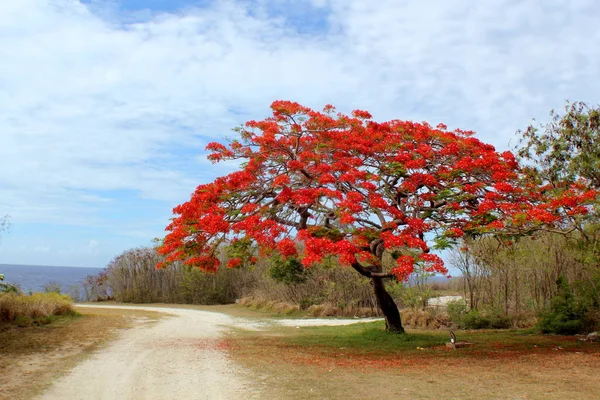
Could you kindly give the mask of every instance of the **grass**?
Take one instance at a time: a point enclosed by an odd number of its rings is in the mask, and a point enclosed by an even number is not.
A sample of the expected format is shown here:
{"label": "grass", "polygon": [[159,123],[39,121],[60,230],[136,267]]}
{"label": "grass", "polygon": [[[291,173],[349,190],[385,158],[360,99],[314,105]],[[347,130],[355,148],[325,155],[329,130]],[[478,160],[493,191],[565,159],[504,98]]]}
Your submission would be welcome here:
{"label": "grass", "polygon": [[69,296],[55,293],[35,293],[31,295],[27,295],[12,293],[2,293],[0,296],[0,330],[5,329],[7,324],[13,324],[22,327],[33,325],[42,325],[51,323],[58,316],[64,316],[66,315],[75,316],[76,312],[73,308],[72,301]]}
{"label": "grass", "polygon": [[163,314],[137,310],[88,309],[82,308],[77,310],[80,315],[70,314],[54,317],[51,324],[20,327],[14,324],[6,325],[0,333],[0,399],[29,399],[34,397],[50,385],[51,381],[65,373],[82,360],[116,336],[119,330],[131,327],[138,321],[156,320]]}
{"label": "grass", "polygon": [[437,357],[479,357],[483,355],[487,357],[528,352],[545,352],[557,349],[570,352],[600,351],[598,347],[578,340],[574,336],[540,335],[530,330],[492,330],[456,331],[458,340],[473,343],[470,347],[464,348],[457,352],[448,351],[449,333],[445,330],[408,330],[404,336],[385,332],[383,320],[377,322],[357,324],[346,326],[327,326],[296,328],[279,328],[271,332],[279,332],[277,339],[282,347],[296,347],[309,351],[324,354],[332,353],[341,348],[346,349],[356,355],[373,355],[387,357],[398,355],[418,354],[422,357],[432,353]]}
{"label": "grass", "polygon": [[309,399],[313,398],[346,399],[372,398],[449,399],[478,399],[482,398],[515,399],[562,399],[566,398],[593,399],[600,390],[600,381],[596,378],[600,372],[600,345],[596,343],[583,343],[572,337],[541,335],[526,331],[456,331],[458,340],[473,342],[473,347],[451,350],[444,344],[449,341],[448,331],[435,330],[409,330],[407,335],[394,335],[384,331],[382,322],[347,326],[288,328],[277,327],[265,332],[234,331],[223,345],[234,360],[255,372],[263,382],[267,398]]}
{"label": "grass", "polygon": [[384,330],[384,321],[356,324],[341,327],[334,326],[307,327],[300,330],[295,334],[290,334],[283,340],[291,345],[309,348],[318,348],[322,351],[329,349],[337,349],[341,347],[355,351],[362,354],[367,353],[388,353],[392,351],[406,351],[443,344],[448,335],[441,332],[415,333],[400,335],[390,333]]}

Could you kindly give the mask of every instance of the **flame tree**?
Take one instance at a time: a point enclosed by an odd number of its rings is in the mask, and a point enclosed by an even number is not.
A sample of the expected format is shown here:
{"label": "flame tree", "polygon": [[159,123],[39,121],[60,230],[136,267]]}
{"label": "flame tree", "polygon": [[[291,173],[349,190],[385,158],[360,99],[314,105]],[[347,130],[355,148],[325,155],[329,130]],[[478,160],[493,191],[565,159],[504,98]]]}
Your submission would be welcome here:
{"label": "flame tree", "polygon": [[[404,280],[417,268],[422,271],[447,274],[441,258],[430,250],[450,246],[462,236],[501,231],[522,231],[543,224],[551,224],[559,220],[557,208],[540,198],[541,194],[522,183],[518,164],[511,152],[497,153],[493,147],[474,138],[472,132],[458,130],[450,131],[442,124],[434,128],[428,124],[396,120],[376,123],[367,111],[355,111],[350,115],[340,114],[330,104],[319,112],[293,102],[277,101],[271,105],[272,116],[261,121],[250,121],[237,130],[240,138],[226,144],[209,143],[210,161],[241,160],[240,170],[198,187],[189,201],[174,208],[175,215],[159,250],[167,259],[159,268],[177,261],[212,272],[221,267],[223,256],[228,257],[227,267],[243,267],[255,263],[258,257],[276,257],[282,260],[299,261],[307,268],[328,258],[336,258],[341,266],[349,266],[371,281],[388,330],[399,333],[404,332],[398,308],[386,290],[384,280],[389,278]],[[582,202],[587,193],[580,191]]]}

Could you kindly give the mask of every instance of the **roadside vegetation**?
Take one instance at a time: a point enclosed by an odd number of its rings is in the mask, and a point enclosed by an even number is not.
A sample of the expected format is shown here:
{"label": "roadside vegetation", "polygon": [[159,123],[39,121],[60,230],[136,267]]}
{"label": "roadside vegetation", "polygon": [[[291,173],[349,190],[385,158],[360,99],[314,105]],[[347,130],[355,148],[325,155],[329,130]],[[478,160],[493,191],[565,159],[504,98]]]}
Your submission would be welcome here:
{"label": "roadside vegetation", "polygon": [[28,295],[12,292],[0,293],[0,331],[5,324],[12,324],[21,327],[33,325],[43,325],[48,324],[60,317],[65,316],[73,317],[78,315],[74,309],[72,301],[69,296],[56,293],[35,293]]}

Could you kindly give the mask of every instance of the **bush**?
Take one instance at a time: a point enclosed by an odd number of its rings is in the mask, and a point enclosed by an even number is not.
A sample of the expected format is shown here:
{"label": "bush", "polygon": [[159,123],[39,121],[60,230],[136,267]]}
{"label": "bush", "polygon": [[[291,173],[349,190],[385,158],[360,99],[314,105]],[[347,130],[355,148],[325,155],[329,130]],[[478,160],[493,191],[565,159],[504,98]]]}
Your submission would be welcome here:
{"label": "bush", "polygon": [[505,329],[510,327],[511,323],[510,319],[506,316],[504,316],[497,312],[492,312],[488,314],[484,314],[476,310],[472,310],[465,314],[463,321],[463,329]]}
{"label": "bush", "polygon": [[452,322],[455,327],[462,327],[464,323],[464,318],[466,313],[467,305],[466,300],[457,300],[455,301],[448,302],[447,307],[447,311],[450,318]]}
{"label": "bush", "polygon": [[304,267],[297,258],[284,259],[277,257],[273,257],[270,259],[271,265],[269,269],[271,278],[272,278],[278,282],[283,283],[288,285],[304,283],[311,271]]}
{"label": "bush", "polygon": [[541,316],[538,327],[543,333],[550,333],[567,335],[571,335],[584,332],[587,326],[585,316],[588,312],[587,307],[576,300],[572,289],[567,280],[563,277],[559,277],[557,281],[558,292],[551,302],[549,309]]}
{"label": "bush", "polygon": [[0,294],[0,322],[5,323],[11,323],[20,326],[25,326],[33,324],[44,324],[50,322],[52,317],[62,315],[75,315],[76,313],[72,307],[72,301],[69,296],[56,293],[34,293],[31,295],[27,295],[11,293]]}
{"label": "bush", "polygon": [[483,313],[477,310],[466,311],[467,306],[464,300],[448,302],[448,313],[453,324],[456,327],[464,329],[505,329],[511,327],[512,324],[510,318],[496,311],[491,311]]}
{"label": "bush", "polygon": [[402,309],[401,312],[402,322],[405,327],[414,328],[439,329],[444,328],[450,328],[453,323],[448,315],[444,313],[439,313],[430,309],[422,310],[412,308]]}
{"label": "bush", "polygon": [[0,274],[0,293],[13,293],[17,294],[21,292],[21,290],[16,285],[8,283],[5,283],[4,280],[5,278],[3,274]]}
{"label": "bush", "polygon": [[589,309],[584,316],[584,320],[586,324],[587,330],[588,331],[596,331],[600,330],[600,308],[592,308],[594,309]]}

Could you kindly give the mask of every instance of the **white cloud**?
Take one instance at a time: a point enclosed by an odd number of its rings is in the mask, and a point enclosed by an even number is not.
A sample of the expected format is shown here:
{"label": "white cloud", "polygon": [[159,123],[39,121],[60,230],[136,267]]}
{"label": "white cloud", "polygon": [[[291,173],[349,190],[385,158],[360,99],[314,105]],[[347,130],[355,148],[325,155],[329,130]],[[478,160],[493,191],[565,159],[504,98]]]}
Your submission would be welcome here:
{"label": "white cloud", "polygon": [[[95,2],[91,9],[74,0],[3,0],[0,4],[0,214],[11,213],[15,224],[25,221],[106,226],[106,217],[116,205],[114,191],[133,192],[140,203],[149,199],[163,201],[170,207],[186,199],[196,186],[231,168],[196,161],[206,142],[232,135],[230,129],[249,119],[266,117],[271,100],[291,99],[319,108],[330,102],[345,112],[355,108],[369,109],[377,118],[398,118],[446,122],[449,126],[477,130],[483,139],[506,148],[512,134],[535,117],[543,118],[551,108],[560,107],[565,99],[598,102],[600,59],[600,25],[594,0],[558,1],[528,1],[496,0],[484,2],[450,1],[415,2],[346,0],[312,0],[316,12],[327,13],[328,25],[323,31],[299,34],[295,29],[304,23],[268,12],[271,2],[218,1],[205,8],[186,8],[173,14],[145,13],[125,15],[111,2]],[[140,231],[126,219],[113,230]]]}

